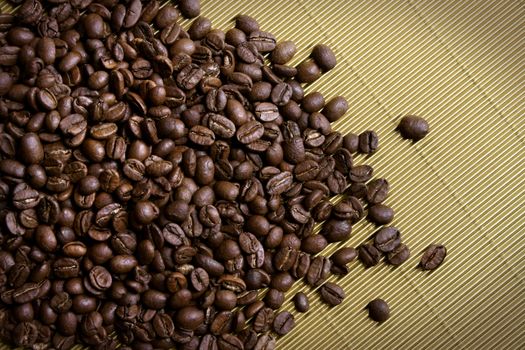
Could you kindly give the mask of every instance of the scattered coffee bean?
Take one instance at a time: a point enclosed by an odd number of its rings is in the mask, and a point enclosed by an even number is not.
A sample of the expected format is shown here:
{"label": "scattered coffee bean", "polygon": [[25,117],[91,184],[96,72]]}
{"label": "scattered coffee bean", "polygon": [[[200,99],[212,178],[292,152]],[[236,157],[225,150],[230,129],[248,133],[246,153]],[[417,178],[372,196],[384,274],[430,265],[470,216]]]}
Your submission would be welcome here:
{"label": "scattered coffee bean", "polygon": [[297,311],[303,313],[307,312],[309,309],[309,301],[307,295],[302,292],[298,292],[294,297],[294,304]]}
{"label": "scattered coffee bean", "polygon": [[331,306],[335,306],[341,304],[346,296],[344,291],[340,286],[336,284],[331,282],[326,282],[320,289],[321,300]]}
{"label": "scattered coffee bean", "polygon": [[368,308],[369,316],[371,319],[377,322],[383,322],[387,320],[389,318],[390,314],[390,310],[388,305],[384,300],[380,299],[375,299],[370,302],[367,307]]}
{"label": "scattered coffee bean", "polygon": [[431,244],[425,251],[420,261],[420,265],[423,270],[433,270],[440,266],[443,262],[445,258],[447,253],[447,249],[443,245],[435,244]]}
{"label": "scattered coffee bean", "polygon": [[383,225],[388,224],[393,221],[394,217],[394,210],[390,207],[383,204],[375,204],[368,209],[368,219],[373,222],[379,225]]}
{"label": "scattered coffee bean", "polygon": [[398,266],[405,262],[410,256],[410,252],[409,247],[402,243],[401,242],[394,250],[390,251],[387,255],[387,260],[389,264],[396,266]]}
{"label": "scattered coffee bean", "polygon": [[428,134],[429,130],[429,126],[428,122],[424,119],[418,116],[409,115],[411,116],[402,117],[398,126],[398,129],[401,134],[403,138],[410,139],[414,141],[418,141],[423,138]]}

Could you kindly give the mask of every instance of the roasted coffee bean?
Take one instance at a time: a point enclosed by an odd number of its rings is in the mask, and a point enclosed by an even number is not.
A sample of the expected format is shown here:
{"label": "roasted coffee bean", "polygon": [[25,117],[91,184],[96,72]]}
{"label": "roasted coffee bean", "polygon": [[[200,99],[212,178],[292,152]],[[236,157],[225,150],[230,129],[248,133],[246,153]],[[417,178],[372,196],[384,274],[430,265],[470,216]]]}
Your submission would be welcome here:
{"label": "roasted coffee bean", "polygon": [[290,313],[287,311],[282,311],[274,318],[273,325],[273,330],[279,335],[284,335],[288,333],[293,329],[295,325],[294,316]]}
{"label": "roasted coffee bean", "polygon": [[188,18],[192,18],[196,17],[200,15],[200,0],[180,0],[178,3],[178,7],[184,17]]}
{"label": "roasted coffee bean", "polygon": [[325,257],[321,256],[317,256],[317,257],[313,259],[309,267],[308,271],[306,275],[306,280],[309,285],[314,286],[318,286],[324,282],[328,276],[331,268],[331,263],[329,259]]}
{"label": "roasted coffee bean", "polygon": [[359,145],[359,136],[353,133],[349,133],[343,137],[343,147],[345,148],[352,153],[354,153],[358,151]]}
{"label": "roasted coffee bean", "polygon": [[303,313],[307,312],[309,309],[309,301],[307,295],[302,292],[300,292],[294,295],[294,304],[297,311]]}
{"label": "roasted coffee bean", "polygon": [[367,184],[367,193],[366,197],[368,202],[371,204],[377,204],[382,202],[387,198],[388,194],[390,188],[389,183],[386,179],[376,179]]}
{"label": "roasted coffee bean", "polygon": [[369,314],[369,317],[373,320],[377,322],[383,322],[387,320],[389,318],[390,314],[390,310],[388,305],[384,300],[380,299],[373,299],[367,306]]}
{"label": "roasted coffee bean", "polygon": [[349,107],[347,100],[341,96],[337,96],[330,100],[324,107],[322,114],[326,116],[326,117],[330,122],[334,122],[338,120],[348,111]]}
{"label": "roasted coffee bean", "polygon": [[433,270],[440,266],[443,262],[447,254],[447,250],[445,246],[437,244],[431,244],[425,251],[420,261],[420,265],[423,270]]}
{"label": "roasted coffee bean", "polygon": [[405,244],[401,243],[393,250],[387,254],[387,260],[389,264],[396,266],[398,266],[405,262],[410,256],[410,252],[409,248]]}
{"label": "roasted coffee bean", "polygon": [[374,243],[375,247],[381,251],[381,252],[386,253],[390,252],[397,248],[401,242],[401,238],[400,233],[398,229],[394,227],[384,227],[378,231],[375,235],[374,239]]}
{"label": "roasted coffee bean", "polygon": [[307,253],[314,255],[322,251],[328,244],[328,243],[325,237],[321,235],[313,235],[305,238],[301,243],[301,250],[302,250]]}
{"label": "roasted coffee bean", "polygon": [[359,135],[359,151],[363,153],[369,154],[373,153],[377,150],[378,146],[378,138],[377,134],[373,131],[369,130],[364,132]]}
{"label": "roasted coffee bean", "polygon": [[340,286],[336,284],[331,282],[327,282],[320,288],[320,292],[321,300],[331,306],[335,306],[341,304],[346,296],[345,292],[343,290]]}
{"label": "roasted coffee bean", "polygon": [[[371,166],[365,165],[359,165],[352,168],[349,175],[350,180],[357,183],[362,183],[367,181],[372,177],[373,173],[373,169]],[[358,198],[360,198],[360,196],[355,194],[352,194]]]}
{"label": "roasted coffee bean", "polygon": [[366,268],[374,266],[378,264],[381,258],[381,252],[377,249],[371,244],[365,244],[359,247],[359,258]]}
{"label": "roasted coffee bean", "polygon": [[321,75],[321,70],[317,63],[313,60],[307,60],[300,63],[297,67],[297,74],[295,78],[301,83],[311,83],[317,80]]}
{"label": "roasted coffee bean", "polygon": [[349,220],[353,223],[357,222],[363,217],[364,211],[363,207],[361,203],[356,197],[350,196],[335,205],[332,210],[332,213],[335,218],[342,220]]}
{"label": "roasted coffee bean", "polygon": [[336,251],[331,257],[331,261],[336,265],[342,266],[356,259],[358,254],[358,252],[353,248],[349,247],[345,247]]}
{"label": "roasted coffee bean", "polygon": [[349,238],[351,234],[352,230],[352,226],[350,220],[341,220],[331,219],[325,223],[322,228],[321,234],[326,238],[329,243],[343,241]]}
{"label": "roasted coffee bean", "polygon": [[368,219],[373,222],[379,225],[383,225],[392,222],[394,215],[394,210],[386,205],[380,204],[375,204],[369,208],[368,213]]}
{"label": "roasted coffee bean", "polygon": [[427,121],[419,116],[409,115],[409,116],[402,117],[398,126],[398,129],[401,134],[403,138],[410,139],[414,141],[418,141],[423,138],[428,134],[429,130],[429,125]]}

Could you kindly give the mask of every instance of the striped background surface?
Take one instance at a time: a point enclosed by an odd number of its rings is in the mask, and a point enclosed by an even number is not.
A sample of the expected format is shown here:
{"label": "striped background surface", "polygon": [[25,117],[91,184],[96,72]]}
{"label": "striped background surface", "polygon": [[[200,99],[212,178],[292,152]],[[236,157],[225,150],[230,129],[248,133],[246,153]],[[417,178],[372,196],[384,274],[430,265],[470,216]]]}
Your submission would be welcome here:
{"label": "striped background surface", "polygon": [[[292,333],[278,340],[278,349],[525,349],[525,157],[525,3],[517,0],[417,1],[298,0],[294,1],[270,0],[262,1],[202,0],[202,12],[220,29],[233,27],[232,17],[240,13],[250,14],[258,19],[263,29],[274,33],[279,40],[293,40],[300,49],[293,63],[303,61],[316,43],[327,43],[335,50],[339,63],[336,68],[308,87],[307,91],[319,90],[327,99],[340,94],[349,99],[350,111],[336,126],[338,131],[359,133],[370,128],[380,135],[380,150],[370,157],[357,156],[356,162],[374,165],[376,175],[389,178],[392,190],[387,202],[396,210],[395,226],[399,227],[413,256],[399,269],[383,265],[365,270],[358,262],[351,264],[351,273],[343,278],[330,278],[343,286],[348,296],[342,305],[331,309],[319,302],[318,294],[300,282],[287,294],[288,300],[299,290],[306,290],[312,302],[310,313],[296,315],[296,326]],[[394,130],[401,116],[410,113],[424,116],[431,125],[431,133],[416,145],[402,139]],[[445,243],[449,253],[444,265],[434,272],[421,272],[416,267],[423,251],[430,243]],[[388,300],[392,311],[391,319],[380,325],[371,322],[363,309],[369,301],[378,297]],[[358,246],[378,229],[365,221],[354,226],[354,234],[348,242],[328,247],[322,254],[330,254],[342,245]],[[292,304],[287,300],[285,306],[292,311]]]}

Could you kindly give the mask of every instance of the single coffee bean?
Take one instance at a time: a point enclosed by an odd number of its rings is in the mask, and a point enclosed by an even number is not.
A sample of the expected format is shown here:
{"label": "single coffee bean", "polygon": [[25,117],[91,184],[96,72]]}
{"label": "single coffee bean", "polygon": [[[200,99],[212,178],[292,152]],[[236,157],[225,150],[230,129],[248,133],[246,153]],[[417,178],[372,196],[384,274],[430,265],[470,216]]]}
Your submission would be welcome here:
{"label": "single coffee bean", "polygon": [[322,287],[321,285],[320,292],[321,300],[331,306],[335,306],[341,304],[346,296],[344,290],[338,285],[334,283],[330,282],[326,282]]}
{"label": "single coffee bean", "polygon": [[377,322],[383,322],[387,320],[389,318],[390,314],[390,310],[388,305],[384,300],[380,299],[375,299],[370,302],[367,306],[369,314],[369,317],[373,320]]}
{"label": "single coffee bean", "polygon": [[279,313],[278,313],[273,322],[273,330],[279,335],[284,335],[288,333],[293,329],[295,325],[294,316],[290,313],[287,311],[283,311]]}
{"label": "single coffee bean", "polygon": [[319,65],[323,71],[328,71],[332,69],[336,66],[336,59],[335,55],[331,49],[327,45],[321,44],[315,45],[312,51],[311,56],[315,61]]}
{"label": "single coffee bean", "polygon": [[361,261],[365,266],[367,268],[374,266],[378,264],[381,258],[381,252],[377,249],[371,244],[365,244],[359,247],[359,258]]}
{"label": "single coffee bean", "polygon": [[343,137],[343,147],[350,151],[352,153],[354,153],[358,151],[359,145],[359,136],[353,133],[349,133]]}
{"label": "single coffee bean", "polygon": [[297,311],[303,313],[307,312],[309,309],[309,301],[307,295],[302,292],[298,292],[294,297],[294,304]]}
{"label": "single coffee bean", "polygon": [[200,0],[180,0],[178,3],[178,7],[184,17],[189,18],[194,18],[200,15]]}
{"label": "single coffee bean", "polygon": [[375,152],[377,150],[378,146],[378,137],[376,133],[373,131],[369,130],[364,132],[359,135],[359,151],[362,153],[370,154]]}
{"label": "single coffee bean", "polygon": [[409,116],[402,117],[398,126],[398,129],[401,134],[403,138],[410,139],[414,141],[418,141],[423,138],[428,134],[429,130],[429,125],[427,121],[419,116],[409,115]]}
{"label": "single coffee bean", "polygon": [[420,261],[420,265],[423,270],[433,270],[440,266],[443,262],[445,258],[447,253],[447,249],[443,245],[435,244],[431,244],[425,251]]}
{"label": "single coffee bean", "polygon": [[387,254],[387,260],[389,264],[396,266],[398,266],[405,262],[410,256],[410,252],[409,248],[405,244],[401,243],[393,250]]}
{"label": "single coffee bean", "polygon": [[291,60],[297,51],[297,49],[294,43],[290,41],[284,41],[278,43],[275,48],[272,52],[270,56],[270,60],[275,64],[281,64],[281,65],[285,64]]}
{"label": "single coffee bean", "polygon": [[357,250],[353,248],[349,247],[343,247],[336,251],[331,257],[332,262],[336,265],[343,266],[356,259],[358,254]]}
{"label": "single coffee bean", "polygon": [[401,242],[401,238],[400,233],[398,229],[394,227],[383,227],[376,233],[374,239],[374,243],[375,247],[381,251],[381,252],[386,253],[393,251]]}
{"label": "single coffee bean", "polygon": [[389,183],[386,179],[380,178],[382,179],[376,179],[370,182],[367,186],[367,193],[366,197],[368,202],[371,204],[377,204],[382,202],[387,198],[388,194],[390,188]]}
{"label": "single coffee bean", "polygon": [[373,222],[379,225],[384,225],[389,223],[393,221],[394,215],[394,211],[392,208],[382,204],[375,204],[369,208],[368,213],[368,219]]}
{"label": "single coffee bean", "polygon": [[321,69],[314,60],[307,60],[297,65],[297,72],[296,79],[301,83],[311,83],[317,80],[321,75]]}

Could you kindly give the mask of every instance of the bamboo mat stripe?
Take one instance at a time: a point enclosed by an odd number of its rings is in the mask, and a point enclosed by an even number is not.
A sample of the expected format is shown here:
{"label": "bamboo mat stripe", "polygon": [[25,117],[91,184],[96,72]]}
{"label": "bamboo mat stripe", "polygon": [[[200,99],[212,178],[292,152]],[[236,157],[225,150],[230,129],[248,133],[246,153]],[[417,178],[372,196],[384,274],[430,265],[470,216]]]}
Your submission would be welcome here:
{"label": "bamboo mat stripe", "polygon": [[[345,289],[347,298],[342,306],[330,308],[319,302],[318,294],[300,281],[287,294],[286,308],[294,312],[297,324],[292,333],[278,340],[278,349],[336,349],[525,349],[525,337],[525,180],[525,2],[517,0],[392,0],[363,1],[353,0],[240,1],[234,0],[202,0],[202,14],[211,19],[215,27],[226,30],[232,27],[234,16],[240,13],[249,14],[258,19],[263,29],[274,33],[279,40],[293,40],[299,49],[291,64],[297,64],[306,58],[316,43],[327,43],[335,50],[339,63],[337,67],[306,88],[307,92],[319,90],[328,99],[341,94],[349,100],[350,111],[333,126],[343,133],[373,129],[380,135],[380,149],[372,156],[355,156],[355,163],[367,163],[375,168],[375,176],[388,178],[392,189],[386,203],[396,210],[394,225],[399,227],[413,255],[404,265],[397,268],[384,265],[365,270],[358,262],[350,263],[350,273],[342,278],[330,277]],[[431,133],[417,144],[402,139],[394,130],[401,116],[413,113],[425,117],[431,125]],[[416,268],[423,251],[430,243],[445,243],[449,253],[444,265],[434,272],[424,273]],[[352,237],[346,242],[331,245],[321,254],[328,255],[343,246],[356,246],[369,239],[378,228],[363,220],[354,226]],[[380,326],[368,320],[364,306],[377,296],[389,301],[392,317]],[[310,313],[296,314],[290,300],[298,290],[305,290],[311,301]],[[0,1],[0,8],[6,11],[5,1]]]}

